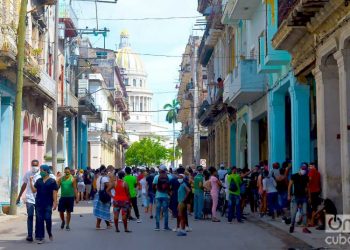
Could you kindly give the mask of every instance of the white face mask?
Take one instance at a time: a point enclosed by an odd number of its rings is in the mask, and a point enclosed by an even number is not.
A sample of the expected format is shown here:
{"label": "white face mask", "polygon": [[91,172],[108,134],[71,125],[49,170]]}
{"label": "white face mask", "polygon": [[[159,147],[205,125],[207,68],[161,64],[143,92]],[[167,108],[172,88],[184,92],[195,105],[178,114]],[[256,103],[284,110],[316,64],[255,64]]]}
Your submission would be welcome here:
{"label": "white face mask", "polygon": [[180,184],[183,183],[183,179],[178,179],[178,181]]}
{"label": "white face mask", "polygon": [[306,170],[300,170],[300,174],[303,175],[307,174],[306,173]]}
{"label": "white face mask", "polygon": [[35,173],[39,172],[40,168],[37,166],[32,166],[32,173]]}

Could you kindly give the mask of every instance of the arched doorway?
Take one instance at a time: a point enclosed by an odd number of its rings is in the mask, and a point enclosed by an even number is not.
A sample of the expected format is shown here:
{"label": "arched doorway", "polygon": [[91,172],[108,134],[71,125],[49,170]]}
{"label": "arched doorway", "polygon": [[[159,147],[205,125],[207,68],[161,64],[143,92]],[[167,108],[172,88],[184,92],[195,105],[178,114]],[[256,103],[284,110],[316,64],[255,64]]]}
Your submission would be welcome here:
{"label": "arched doorway", "polygon": [[51,164],[52,160],[52,135],[53,137],[52,129],[50,128],[47,133],[46,142],[45,156],[44,157],[46,163]]}
{"label": "arched doorway", "polygon": [[37,157],[37,124],[35,116],[34,118],[33,116],[31,120],[30,131],[30,160],[36,159]]}
{"label": "arched doorway", "polygon": [[57,171],[63,171],[64,155],[63,139],[63,135],[60,133],[59,132],[57,139]]}
{"label": "arched doorway", "polygon": [[24,176],[26,172],[30,169],[31,165],[30,152],[30,138],[31,140],[30,121],[29,115],[26,111],[24,114],[23,123],[23,145],[22,143],[23,149],[22,151],[23,155],[23,167],[22,171],[23,175]]}
{"label": "arched doorway", "polygon": [[37,158],[41,164],[44,160],[44,147],[45,145],[43,135],[43,123],[40,119],[37,125]]}

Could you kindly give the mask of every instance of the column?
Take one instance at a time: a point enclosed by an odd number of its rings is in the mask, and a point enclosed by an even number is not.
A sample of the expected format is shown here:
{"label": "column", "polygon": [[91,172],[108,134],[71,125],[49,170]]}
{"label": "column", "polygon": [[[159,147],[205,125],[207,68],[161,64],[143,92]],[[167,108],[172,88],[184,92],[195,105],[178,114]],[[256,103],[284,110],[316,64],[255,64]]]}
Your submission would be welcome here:
{"label": "column", "polygon": [[284,162],[286,157],[286,150],[285,127],[285,95],[275,92],[270,92],[268,98],[269,96],[269,108],[268,117],[269,123],[268,127],[269,133],[269,166],[274,162]]}
{"label": "column", "polygon": [[[334,64],[332,65],[320,65],[315,69],[317,108],[317,135],[318,157],[318,164],[322,179],[322,191],[324,196],[332,200],[335,204],[339,213],[342,213],[343,206],[342,197],[341,157],[341,150],[339,137],[340,125],[339,96],[339,83],[338,66]],[[328,61],[332,61],[332,57],[329,57]]]}
{"label": "column", "polygon": [[[0,148],[1,152],[0,163],[0,176],[4,178],[11,178],[12,155],[13,139],[13,104],[10,97],[0,97],[0,105],[1,103],[0,114],[1,119],[0,126],[1,124],[0,131]],[[8,197],[4,198],[7,199]]]}
{"label": "column", "polygon": [[302,162],[310,162],[310,89],[308,85],[301,85],[294,82],[289,89],[291,100],[292,139],[292,165],[295,172],[299,170]]}
{"label": "column", "polygon": [[350,214],[350,203],[348,202],[350,199],[350,170],[349,166],[350,158],[350,135],[349,131],[350,121],[350,84],[349,86],[350,78],[350,49],[343,49],[335,53],[335,58],[337,62],[339,70],[339,87],[340,121],[341,158],[342,178],[342,187],[343,203],[343,214]]}
{"label": "column", "polygon": [[[256,121],[250,120],[248,123],[247,132],[248,142],[247,140],[248,154],[248,168],[252,168],[259,163],[259,123]],[[247,118],[250,119],[250,118],[251,117]]]}

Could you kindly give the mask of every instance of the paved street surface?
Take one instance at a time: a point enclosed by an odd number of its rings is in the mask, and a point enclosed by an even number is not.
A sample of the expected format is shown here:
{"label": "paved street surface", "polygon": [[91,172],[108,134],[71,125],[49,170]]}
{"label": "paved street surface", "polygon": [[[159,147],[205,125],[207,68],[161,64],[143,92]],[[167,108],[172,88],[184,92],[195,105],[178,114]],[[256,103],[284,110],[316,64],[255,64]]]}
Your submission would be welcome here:
{"label": "paved street surface", "polygon": [[[130,228],[134,233],[128,234],[122,232],[118,234],[114,230],[107,230],[95,231],[95,219],[92,214],[92,204],[82,202],[75,210],[71,225],[71,231],[60,230],[59,225],[58,213],[54,211],[54,222],[53,229],[54,241],[50,242],[46,241],[42,246],[34,243],[28,243],[24,240],[26,236],[26,227],[25,216],[20,216],[19,218],[0,222],[0,250],[15,249],[48,249],[52,250],[87,249],[116,250],[114,249],[134,250],[138,249],[143,250],[184,250],[191,249],[189,250],[249,249],[312,249],[307,244],[280,230],[259,220],[253,219],[243,224],[229,224],[225,222],[218,223],[214,223],[207,221],[192,221],[192,217],[190,217],[190,225],[193,229],[193,232],[189,233],[187,237],[177,237],[175,232],[166,232],[162,231],[158,232],[153,231],[154,225],[154,221],[143,215],[143,223],[130,222]],[[175,220],[170,220],[170,226],[174,226]],[[122,223],[119,228],[122,229]]]}

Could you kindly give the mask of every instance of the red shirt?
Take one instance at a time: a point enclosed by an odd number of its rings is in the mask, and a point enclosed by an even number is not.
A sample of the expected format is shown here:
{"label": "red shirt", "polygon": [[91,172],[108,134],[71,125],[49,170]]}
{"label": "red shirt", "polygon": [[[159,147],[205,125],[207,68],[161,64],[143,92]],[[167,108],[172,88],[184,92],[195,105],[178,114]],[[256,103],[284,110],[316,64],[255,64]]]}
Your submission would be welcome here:
{"label": "red shirt", "polygon": [[309,172],[308,177],[309,175],[309,188],[311,193],[320,192],[321,190],[321,177],[319,172],[315,169],[311,169]]}
{"label": "red shirt", "polygon": [[129,198],[126,192],[125,187],[126,184],[125,183],[123,180],[118,179],[115,183],[115,189],[114,187],[115,193],[115,194],[113,198],[114,201],[128,201],[129,199]]}

